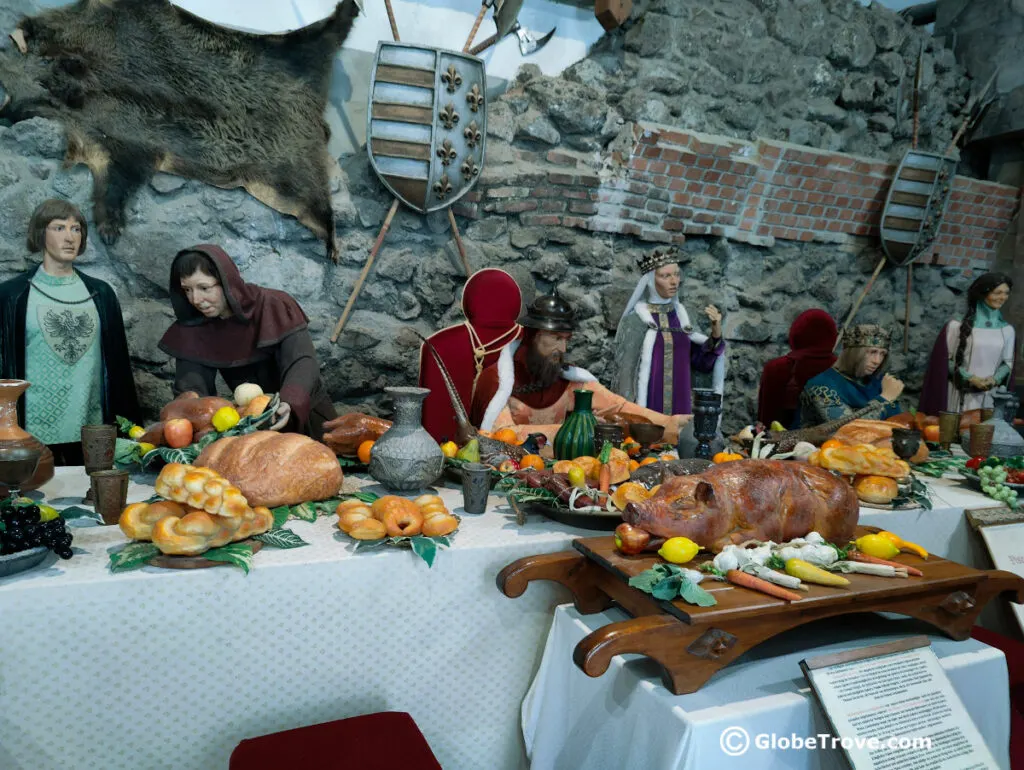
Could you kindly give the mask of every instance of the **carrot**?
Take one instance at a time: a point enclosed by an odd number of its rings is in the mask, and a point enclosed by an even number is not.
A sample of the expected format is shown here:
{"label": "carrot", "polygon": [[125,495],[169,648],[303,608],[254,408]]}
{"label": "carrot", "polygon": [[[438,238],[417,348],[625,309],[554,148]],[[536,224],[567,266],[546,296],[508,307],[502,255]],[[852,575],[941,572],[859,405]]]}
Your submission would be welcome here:
{"label": "carrot", "polygon": [[733,584],[752,589],[776,598],[788,601],[798,601],[804,597],[793,592],[760,578],[754,576],[740,570],[733,569],[726,572],[726,579]]}
{"label": "carrot", "polygon": [[858,551],[849,551],[846,557],[848,560],[865,563],[891,566],[897,569],[904,569],[909,575],[918,576],[923,576],[923,571],[898,562],[886,560],[868,555]]}
{"label": "carrot", "polygon": [[602,463],[599,472],[599,481],[598,488],[600,492],[608,493],[610,488],[611,469],[609,463]]}

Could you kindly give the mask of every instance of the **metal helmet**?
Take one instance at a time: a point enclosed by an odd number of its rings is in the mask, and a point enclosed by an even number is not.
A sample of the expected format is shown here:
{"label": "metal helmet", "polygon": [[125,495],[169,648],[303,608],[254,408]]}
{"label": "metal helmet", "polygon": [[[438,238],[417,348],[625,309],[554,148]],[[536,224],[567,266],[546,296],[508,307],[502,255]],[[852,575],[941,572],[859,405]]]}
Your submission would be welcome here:
{"label": "metal helmet", "polygon": [[557,293],[549,295],[544,295],[536,298],[518,322],[524,327],[537,330],[557,332],[572,332],[576,331],[575,318],[575,310],[561,297]]}

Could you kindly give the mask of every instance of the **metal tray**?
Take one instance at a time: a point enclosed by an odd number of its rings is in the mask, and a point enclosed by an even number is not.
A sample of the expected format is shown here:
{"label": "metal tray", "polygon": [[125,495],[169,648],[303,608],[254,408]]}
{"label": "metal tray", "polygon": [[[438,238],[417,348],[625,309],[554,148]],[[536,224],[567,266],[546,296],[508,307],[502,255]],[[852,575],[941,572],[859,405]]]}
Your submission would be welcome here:
{"label": "metal tray", "polygon": [[538,502],[521,504],[521,507],[526,514],[538,514],[563,524],[582,529],[607,532],[614,531],[617,526],[623,522],[621,514],[617,509],[611,512],[601,513],[574,512],[566,508]]}
{"label": "metal tray", "polygon": [[15,574],[32,568],[41,563],[49,552],[49,548],[42,546],[38,546],[26,550],[7,555],[0,556],[0,578]]}

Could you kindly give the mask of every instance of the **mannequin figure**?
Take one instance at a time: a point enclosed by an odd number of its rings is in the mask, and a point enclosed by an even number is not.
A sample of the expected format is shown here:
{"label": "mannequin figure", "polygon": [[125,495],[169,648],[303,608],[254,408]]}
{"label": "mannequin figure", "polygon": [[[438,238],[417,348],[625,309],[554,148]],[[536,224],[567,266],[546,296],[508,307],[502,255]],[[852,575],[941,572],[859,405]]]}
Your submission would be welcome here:
{"label": "mannequin figure", "polygon": [[642,275],[620,319],[615,340],[615,356],[618,367],[617,392],[629,401],[664,414],[692,414],[692,371],[712,373],[712,388],[721,394],[724,389],[725,360],[721,326],[722,314],[713,304],[703,309],[711,325],[711,337],[702,334],[691,325],[688,314],[677,298],[680,281],[677,249],[658,249],[637,261]]}
{"label": "mannequin figure", "polygon": [[920,410],[932,416],[943,410],[964,412],[993,407],[992,391],[999,386],[1011,386],[1015,352],[1015,331],[1002,316],[1001,309],[1009,297],[1013,282],[1009,276],[1001,273],[987,273],[974,281],[967,291],[967,312],[962,321],[952,320],[941,331],[933,347],[922,390]]}

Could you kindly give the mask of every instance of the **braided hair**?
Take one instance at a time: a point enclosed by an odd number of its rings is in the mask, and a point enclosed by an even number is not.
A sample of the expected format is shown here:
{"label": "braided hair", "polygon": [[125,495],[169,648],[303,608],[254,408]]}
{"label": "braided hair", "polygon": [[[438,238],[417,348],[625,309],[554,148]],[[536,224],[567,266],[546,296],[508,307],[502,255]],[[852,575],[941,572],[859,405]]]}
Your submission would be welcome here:
{"label": "braided hair", "polygon": [[966,384],[959,373],[964,361],[967,345],[972,333],[976,314],[977,305],[981,302],[994,290],[1001,285],[1005,284],[1012,290],[1013,282],[1009,275],[1002,273],[995,272],[984,274],[973,282],[967,292],[967,312],[962,321],[954,357],[954,380],[958,390],[964,391]]}

